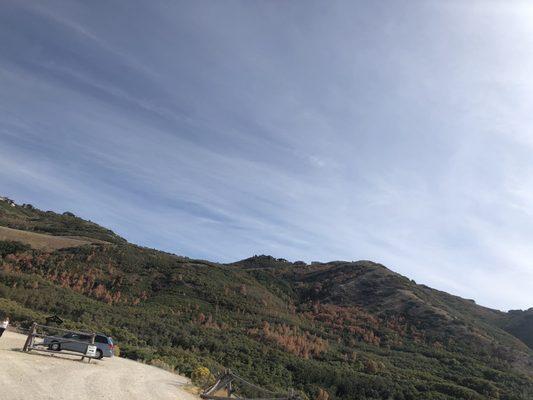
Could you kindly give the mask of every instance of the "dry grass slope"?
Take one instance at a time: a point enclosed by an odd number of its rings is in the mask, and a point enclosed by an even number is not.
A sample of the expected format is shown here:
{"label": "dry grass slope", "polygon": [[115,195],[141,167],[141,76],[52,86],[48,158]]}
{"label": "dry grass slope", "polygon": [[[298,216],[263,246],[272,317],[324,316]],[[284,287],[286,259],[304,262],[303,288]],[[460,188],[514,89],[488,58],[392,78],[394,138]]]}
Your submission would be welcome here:
{"label": "dry grass slope", "polygon": [[35,249],[47,251],[52,251],[65,248],[76,247],[97,242],[100,243],[105,243],[95,239],[80,237],[57,236],[25,231],[4,227],[0,227],[0,240],[17,241],[29,245]]}

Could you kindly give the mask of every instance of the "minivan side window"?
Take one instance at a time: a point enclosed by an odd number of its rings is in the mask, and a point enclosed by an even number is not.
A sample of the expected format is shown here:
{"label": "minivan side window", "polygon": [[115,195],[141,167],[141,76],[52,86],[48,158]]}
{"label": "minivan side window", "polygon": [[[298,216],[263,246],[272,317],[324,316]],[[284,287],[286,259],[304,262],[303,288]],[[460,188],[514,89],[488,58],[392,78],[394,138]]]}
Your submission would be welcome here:
{"label": "minivan side window", "polygon": [[95,342],[97,343],[101,343],[108,344],[108,342],[107,337],[98,335],[95,338]]}
{"label": "minivan side window", "polygon": [[69,334],[64,336],[66,337],[66,338],[74,340],[81,340],[80,336],[76,334],[72,333]]}

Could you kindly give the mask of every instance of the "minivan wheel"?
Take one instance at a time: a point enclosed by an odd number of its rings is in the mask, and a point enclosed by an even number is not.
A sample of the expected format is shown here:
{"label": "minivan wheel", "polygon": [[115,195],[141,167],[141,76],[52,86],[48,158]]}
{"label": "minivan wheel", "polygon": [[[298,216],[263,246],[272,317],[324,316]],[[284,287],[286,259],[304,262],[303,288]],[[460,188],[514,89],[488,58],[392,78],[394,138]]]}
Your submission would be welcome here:
{"label": "minivan wheel", "polygon": [[61,349],[60,343],[56,342],[54,342],[49,345],[49,349],[53,351],[60,351]]}
{"label": "minivan wheel", "polygon": [[103,352],[99,349],[97,349],[96,352],[96,358],[100,360],[101,359],[103,358]]}

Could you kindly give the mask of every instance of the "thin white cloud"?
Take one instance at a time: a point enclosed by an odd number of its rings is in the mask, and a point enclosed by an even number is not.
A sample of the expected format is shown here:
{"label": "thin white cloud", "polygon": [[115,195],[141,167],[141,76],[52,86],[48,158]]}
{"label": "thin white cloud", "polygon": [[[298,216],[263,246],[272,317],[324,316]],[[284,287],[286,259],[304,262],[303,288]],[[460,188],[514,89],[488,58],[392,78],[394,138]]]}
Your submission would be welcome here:
{"label": "thin white cloud", "polygon": [[533,274],[529,242],[533,240],[532,131],[533,44],[530,20],[531,7],[524,3],[460,2],[412,2],[405,11],[366,2],[340,2],[330,8],[282,3],[182,4],[179,8],[155,2],[138,9],[110,5],[105,15],[116,15],[116,22],[103,17],[98,5],[49,3],[21,6],[8,2],[0,24],[0,178],[2,193],[44,208],[73,211],[112,228],[134,242],[195,257],[229,261],[260,253],[302,260],[374,259],[416,280],[497,308],[529,308],[533,303],[528,286]]}

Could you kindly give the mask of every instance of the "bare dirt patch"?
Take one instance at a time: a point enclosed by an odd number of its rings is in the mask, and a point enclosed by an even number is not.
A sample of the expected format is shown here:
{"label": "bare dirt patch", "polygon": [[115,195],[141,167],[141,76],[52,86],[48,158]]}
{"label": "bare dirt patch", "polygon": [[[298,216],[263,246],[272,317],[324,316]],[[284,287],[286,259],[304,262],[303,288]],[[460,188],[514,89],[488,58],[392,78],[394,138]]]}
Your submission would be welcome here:
{"label": "bare dirt patch", "polygon": [[24,344],[25,336],[7,331],[0,339],[0,398],[14,400],[123,400],[198,400],[198,397],[186,391],[189,383],[187,378],[154,367],[117,357],[89,363],[78,361],[82,357],[53,356],[30,353],[22,353],[20,350]]}
{"label": "bare dirt patch", "polygon": [[45,234],[26,231],[4,227],[0,227],[0,240],[18,241],[30,245],[32,248],[40,250],[51,251],[64,248],[75,247],[93,243],[107,243],[94,239],[81,237],[61,236],[54,236]]}

